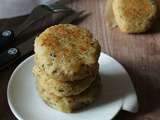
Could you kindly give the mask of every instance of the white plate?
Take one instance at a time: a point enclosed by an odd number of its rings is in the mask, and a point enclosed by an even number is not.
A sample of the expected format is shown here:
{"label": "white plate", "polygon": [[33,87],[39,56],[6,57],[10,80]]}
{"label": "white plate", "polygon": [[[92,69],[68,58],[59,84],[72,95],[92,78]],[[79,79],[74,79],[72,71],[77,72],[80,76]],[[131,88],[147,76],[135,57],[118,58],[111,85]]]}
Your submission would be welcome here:
{"label": "white plate", "polygon": [[32,74],[32,70],[34,63],[33,56],[30,57],[25,60],[16,68],[11,77],[8,84],[7,95],[9,105],[11,109],[14,114],[18,119],[31,120],[109,120],[113,118],[118,112],[122,107],[124,97],[126,93],[126,89],[124,89],[125,80],[124,80],[126,75],[128,78],[128,75],[124,68],[115,60],[109,56],[103,53],[101,53],[99,61],[100,65],[100,73],[102,81],[102,91],[100,97],[95,103],[84,109],[76,113],[63,113],[49,107],[44,103],[38,95],[36,90],[35,87],[35,79]]}

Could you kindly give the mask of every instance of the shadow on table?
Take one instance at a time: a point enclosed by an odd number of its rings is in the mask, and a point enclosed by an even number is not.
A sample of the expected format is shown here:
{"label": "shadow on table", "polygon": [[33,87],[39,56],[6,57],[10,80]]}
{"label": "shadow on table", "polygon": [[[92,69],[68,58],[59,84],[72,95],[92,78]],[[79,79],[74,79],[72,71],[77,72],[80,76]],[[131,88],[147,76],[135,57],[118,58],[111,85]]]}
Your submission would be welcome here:
{"label": "shadow on table", "polygon": [[[147,68],[153,71],[146,70],[142,72],[139,68],[138,68],[131,72],[132,71],[128,71],[132,74],[130,74],[133,79],[133,81],[136,87],[137,95],[139,99],[140,107],[139,107],[140,112],[146,113],[151,112],[158,110],[159,110],[160,106],[159,102],[160,100],[160,96],[159,98],[160,92],[159,83],[159,74],[156,74],[159,73],[160,73],[160,72],[158,72],[160,64],[157,64],[157,63],[159,63],[158,60],[155,65],[154,63],[150,68]],[[130,70],[131,70],[131,67],[128,66],[127,69]],[[157,73],[156,72],[157,70]],[[135,81],[136,80],[138,81]]]}
{"label": "shadow on table", "polygon": [[147,32],[148,34],[152,33],[150,34],[156,34],[160,33],[160,14],[159,16],[156,20],[154,24],[153,24],[151,29]]}
{"label": "shadow on table", "polygon": [[[101,79],[102,87],[101,94],[99,96],[98,100],[97,100],[91,105],[81,110],[82,112],[85,111],[90,110],[88,109],[93,109],[97,110],[101,107],[105,107],[102,109],[106,109],[107,110],[107,107],[112,107],[120,104],[118,103],[119,104],[115,103],[119,101],[121,105],[122,104],[121,101],[122,103],[121,99],[122,99],[127,95],[132,94],[133,90],[131,87],[132,87],[132,85],[130,79],[128,75],[119,73],[120,74],[110,74],[104,75],[106,74],[101,74]],[[107,113],[107,111],[105,112]]]}

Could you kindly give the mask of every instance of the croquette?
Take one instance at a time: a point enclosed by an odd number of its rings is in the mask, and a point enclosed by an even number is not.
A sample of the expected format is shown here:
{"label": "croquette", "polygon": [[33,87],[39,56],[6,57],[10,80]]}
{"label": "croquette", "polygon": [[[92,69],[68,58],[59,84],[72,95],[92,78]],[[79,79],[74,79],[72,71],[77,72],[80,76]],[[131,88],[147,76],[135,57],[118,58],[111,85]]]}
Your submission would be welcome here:
{"label": "croquette", "polygon": [[116,21],[121,31],[129,33],[140,33],[145,32],[150,29],[150,28],[155,20],[155,17],[156,19],[158,9],[157,4],[155,0],[113,0],[112,7],[113,5],[113,10],[115,18]]}

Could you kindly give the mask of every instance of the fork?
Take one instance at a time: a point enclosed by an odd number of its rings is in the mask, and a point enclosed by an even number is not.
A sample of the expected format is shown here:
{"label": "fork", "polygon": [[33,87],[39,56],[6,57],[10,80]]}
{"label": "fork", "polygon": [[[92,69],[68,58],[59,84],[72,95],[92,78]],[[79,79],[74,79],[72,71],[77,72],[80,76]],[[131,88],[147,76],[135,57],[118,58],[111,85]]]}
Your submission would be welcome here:
{"label": "fork", "polygon": [[17,32],[16,32],[15,36],[18,36],[20,34],[32,24],[45,17],[52,14],[53,13],[59,12],[63,12],[67,13],[65,14],[70,13],[74,11],[72,9],[67,7],[63,5],[57,4],[58,3],[51,5],[40,5],[34,8],[28,18],[17,28]]}

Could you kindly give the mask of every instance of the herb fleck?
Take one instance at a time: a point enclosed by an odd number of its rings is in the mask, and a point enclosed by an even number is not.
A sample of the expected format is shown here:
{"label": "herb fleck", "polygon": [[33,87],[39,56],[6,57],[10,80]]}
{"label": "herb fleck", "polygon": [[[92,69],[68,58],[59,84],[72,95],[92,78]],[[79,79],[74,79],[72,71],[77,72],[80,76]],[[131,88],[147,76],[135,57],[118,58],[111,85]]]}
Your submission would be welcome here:
{"label": "herb fleck", "polygon": [[64,92],[65,91],[61,89],[57,90],[60,92]]}
{"label": "herb fleck", "polygon": [[56,56],[54,53],[50,53],[50,56],[53,61]]}
{"label": "herb fleck", "polygon": [[94,45],[93,41],[91,44],[92,45]]}
{"label": "herb fleck", "polygon": [[42,68],[44,69],[44,64],[42,64]]}

